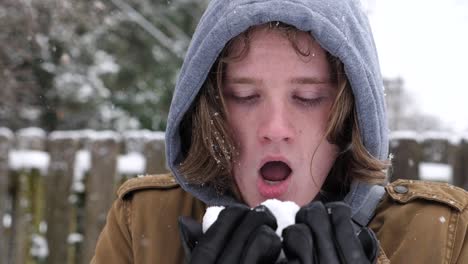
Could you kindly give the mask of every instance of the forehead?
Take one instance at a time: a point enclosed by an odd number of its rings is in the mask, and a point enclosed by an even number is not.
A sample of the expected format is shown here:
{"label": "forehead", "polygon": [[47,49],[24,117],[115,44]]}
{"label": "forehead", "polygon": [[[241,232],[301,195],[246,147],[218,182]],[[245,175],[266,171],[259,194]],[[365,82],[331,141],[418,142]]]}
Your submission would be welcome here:
{"label": "forehead", "polygon": [[257,26],[236,38],[228,48],[227,75],[236,74],[261,74],[266,71],[279,72],[286,74],[309,75],[316,75],[323,78],[330,75],[330,64],[328,60],[327,53],[313,38],[310,33],[291,28],[281,28],[265,26]]}
{"label": "forehead", "polygon": [[235,54],[250,48],[252,44],[256,47],[270,47],[280,45],[288,45],[305,53],[308,51],[325,52],[319,44],[317,43],[309,32],[301,31],[291,26],[282,24],[278,26],[271,24],[266,24],[257,26],[249,28],[249,29],[233,39],[229,45],[228,51],[228,55],[235,56],[240,54]]}

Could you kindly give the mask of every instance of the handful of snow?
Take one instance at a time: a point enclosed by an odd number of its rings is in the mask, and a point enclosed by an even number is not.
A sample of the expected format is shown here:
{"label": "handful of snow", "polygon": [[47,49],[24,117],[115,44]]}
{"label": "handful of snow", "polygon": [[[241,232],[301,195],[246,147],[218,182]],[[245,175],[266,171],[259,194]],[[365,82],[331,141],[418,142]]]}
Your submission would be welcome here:
{"label": "handful of snow", "polygon": [[[282,201],[275,199],[270,199],[263,202],[262,205],[265,205],[272,213],[275,217],[277,221],[278,226],[275,232],[281,237],[283,229],[290,225],[293,225],[295,222],[295,218],[296,214],[300,207],[295,203],[291,201]],[[224,208],[223,206],[212,206],[207,209],[203,219],[202,228],[204,234],[212,224],[216,221],[219,214]]]}

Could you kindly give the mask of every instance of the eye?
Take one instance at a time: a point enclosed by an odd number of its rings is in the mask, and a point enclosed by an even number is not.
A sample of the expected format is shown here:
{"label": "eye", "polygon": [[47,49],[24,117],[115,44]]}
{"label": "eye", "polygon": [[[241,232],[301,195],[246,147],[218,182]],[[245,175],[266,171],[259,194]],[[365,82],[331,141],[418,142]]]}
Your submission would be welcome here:
{"label": "eye", "polygon": [[320,105],[323,101],[324,101],[325,97],[305,98],[305,97],[296,96],[296,94],[293,98],[299,103],[307,107],[312,107]]}
{"label": "eye", "polygon": [[230,98],[237,103],[244,104],[251,104],[255,102],[259,97],[259,95],[257,94],[250,95],[244,96],[240,96],[232,94],[228,96]]}

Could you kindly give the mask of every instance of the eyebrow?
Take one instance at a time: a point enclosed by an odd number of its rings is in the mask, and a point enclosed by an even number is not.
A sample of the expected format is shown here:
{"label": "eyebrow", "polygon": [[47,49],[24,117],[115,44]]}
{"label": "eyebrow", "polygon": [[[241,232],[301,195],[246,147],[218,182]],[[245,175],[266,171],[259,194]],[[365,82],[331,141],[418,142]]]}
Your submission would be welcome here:
{"label": "eyebrow", "polygon": [[[314,77],[296,77],[298,78],[294,78],[290,79],[290,82],[294,84],[320,84],[329,83],[332,81],[328,78],[329,79],[322,79]],[[235,77],[233,78],[228,78],[227,77],[226,82],[232,84],[257,84],[262,82],[261,80],[253,79],[255,78],[243,77]]]}
{"label": "eyebrow", "polygon": [[322,79],[314,77],[298,77],[300,78],[295,78],[291,79],[291,83],[296,84],[320,84],[329,83],[332,81],[328,78],[326,79]]}
{"label": "eyebrow", "polygon": [[255,84],[261,82],[261,81],[252,78],[244,77],[236,77],[232,78],[227,78],[226,81],[227,83],[236,84]]}

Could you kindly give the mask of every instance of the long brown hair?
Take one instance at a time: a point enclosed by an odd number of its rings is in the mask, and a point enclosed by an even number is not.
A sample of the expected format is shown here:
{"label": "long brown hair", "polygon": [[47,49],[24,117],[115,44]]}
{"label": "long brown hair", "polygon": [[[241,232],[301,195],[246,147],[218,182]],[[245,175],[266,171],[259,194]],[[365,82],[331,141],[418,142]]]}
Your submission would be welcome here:
{"label": "long brown hair", "polygon": [[[209,75],[191,107],[184,117],[181,124],[182,150],[185,158],[178,168],[180,172],[190,183],[211,185],[220,193],[227,191],[239,195],[233,176],[233,162],[238,154],[233,138],[227,123],[227,112],[221,90],[225,66],[231,61],[242,59],[248,51],[250,35],[256,26],[249,29],[228,42],[210,71]],[[379,160],[370,155],[362,142],[358,124],[353,94],[343,69],[343,64],[336,58],[328,54],[328,59],[332,68],[332,77],[338,84],[338,93],[332,106],[324,139],[338,146],[340,152],[328,176],[325,185],[332,186],[337,184],[346,189],[354,178],[373,183],[383,183],[386,178],[386,171],[389,166],[389,162]],[[310,50],[301,50],[296,39],[297,28],[280,22],[271,22],[260,27],[278,30],[285,35],[299,56],[310,57]],[[233,53],[233,45],[242,45],[242,49],[237,54]]]}

